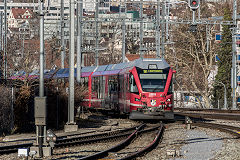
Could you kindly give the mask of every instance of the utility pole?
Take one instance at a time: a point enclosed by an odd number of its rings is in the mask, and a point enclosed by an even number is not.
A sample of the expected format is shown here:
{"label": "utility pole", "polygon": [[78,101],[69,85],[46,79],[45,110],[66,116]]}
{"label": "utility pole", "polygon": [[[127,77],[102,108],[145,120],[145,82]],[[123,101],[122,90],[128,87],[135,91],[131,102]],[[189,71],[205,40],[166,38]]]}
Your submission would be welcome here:
{"label": "utility pole", "polygon": [[25,33],[23,31],[22,38],[22,59],[24,56],[24,51],[25,43],[24,45],[25,39]]}
{"label": "utility pole", "polygon": [[[39,96],[40,98],[44,98],[45,104],[41,107],[44,107],[44,109],[42,109],[46,111],[46,106],[46,100],[44,96],[44,64],[44,14],[43,9],[44,4],[43,0],[40,0],[40,73],[39,90]],[[45,111],[45,116],[44,114],[45,120],[44,125],[40,125],[38,126],[39,130],[39,139],[43,139],[43,142],[46,142],[46,113]],[[40,147],[42,144],[39,144]],[[42,141],[40,142],[42,143]]]}
{"label": "utility pole", "polygon": [[143,58],[143,0],[141,0],[140,3],[140,32],[139,30],[140,34],[139,32],[140,38],[140,57]]}
{"label": "utility pole", "polygon": [[66,125],[64,127],[65,132],[68,132],[77,131],[78,127],[75,122],[74,119],[74,62],[75,44],[75,22],[74,24],[75,16],[74,12],[75,10],[75,4],[74,0],[70,0],[69,2],[70,10],[70,30],[69,28],[70,34],[70,47],[69,52],[70,50],[69,57],[69,87],[68,104],[68,121]]}
{"label": "utility pole", "polygon": [[166,5],[166,0],[162,6],[162,18],[161,31],[162,35],[161,33],[161,58],[164,58],[165,52],[165,29],[166,31],[165,25],[165,21],[166,9],[165,11]]}
{"label": "utility pole", "polygon": [[4,78],[7,79],[7,0],[4,0],[4,47],[3,45],[4,49]]}
{"label": "utility pole", "polygon": [[[166,10],[165,14],[166,12],[166,40],[169,41],[169,22],[168,24],[169,20],[170,8],[170,6],[169,5],[171,4],[168,4],[164,7],[167,7],[165,8]],[[167,1],[166,3],[168,3]]]}
{"label": "utility pole", "polygon": [[1,52],[0,57],[0,79],[4,78],[2,77],[3,75],[2,71],[3,72],[2,66],[3,68],[2,63],[3,65],[2,61],[3,63],[3,58],[1,57],[3,57],[2,53],[3,47],[3,31],[2,33],[3,29],[2,25],[3,27],[2,21],[3,23],[2,19],[3,21],[3,15],[1,11],[0,14],[0,54]]}
{"label": "utility pole", "polygon": [[81,73],[81,58],[82,60],[81,56],[82,58],[81,54],[82,50],[81,51],[82,47],[82,14],[83,4],[82,2],[84,1],[80,0],[80,3],[77,3],[77,82],[80,83]]}
{"label": "utility pole", "polygon": [[95,11],[95,31],[96,35],[94,36],[96,36],[95,43],[95,65],[98,66],[99,65],[99,61],[98,48],[99,50],[98,45],[98,19],[99,5],[98,0],[96,0]]}
{"label": "utility pole", "polygon": [[[122,20],[122,62],[126,61],[125,60],[125,50],[126,52],[125,45],[126,45],[125,42],[126,44],[125,39],[126,25],[125,26],[126,12],[126,0],[124,0],[124,6],[123,4],[124,8],[123,6],[124,10],[124,18]],[[121,8],[120,10],[120,15],[121,13]],[[122,7],[122,4],[121,5]]]}
{"label": "utility pole", "polygon": [[51,147],[47,144],[46,137],[46,119],[47,115],[46,108],[46,98],[44,95],[44,14],[43,7],[44,9],[44,4],[43,0],[39,0],[39,4],[40,26],[40,64],[39,68],[40,68],[39,88],[39,97],[35,97],[34,102],[34,109],[35,115],[34,113],[35,118],[36,132],[36,144],[34,144],[34,146],[30,148],[30,151],[35,151],[37,157],[51,156],[52,150],[51,152]]}
{"label": "utility pole", "polygon": [[61,0],[61,11],[60,15],[61,14],[60,18],[61,24],[61,68],[64,68],[65,51],[65,47],[64,34],[65,23],[64,22],[64,0]]}
{"label": "utility pole", "polygon": [[233,24],[234,24],[232,32],[232,109],[235,110],[237,109],[236,102],[236,95],[237,81],[236,83],[237,79],[237,73],[236,69],[237,71],[236,62],[236,35],[237,19],[237,0],[234,0],[233,3]]}
{"label": "utility pole", "polygon": [[210,44],[209,39],[210,39],[209,36],[210,29],[210,25],[206,25],[206,37],[207,41],[206,52],[209,52],[209,44],[210,46],[209,42]]}
{"label": "utility pole", "polygon": [[157,58],[160,58],[160,0],[157,0],[157,4],[156,19],[156,40],[155,38],[156,44],[156,52]]}
{"label": "utility pole", "polygon": [[[3,23],[2,25],[3,15],[1,11],[0,14],[0,50],[1,52],[3,48],[2,45],[3,40],[2,31],[3,27],[2,29]],[[1,76],[1,75],[0,74],[0,76]]]}

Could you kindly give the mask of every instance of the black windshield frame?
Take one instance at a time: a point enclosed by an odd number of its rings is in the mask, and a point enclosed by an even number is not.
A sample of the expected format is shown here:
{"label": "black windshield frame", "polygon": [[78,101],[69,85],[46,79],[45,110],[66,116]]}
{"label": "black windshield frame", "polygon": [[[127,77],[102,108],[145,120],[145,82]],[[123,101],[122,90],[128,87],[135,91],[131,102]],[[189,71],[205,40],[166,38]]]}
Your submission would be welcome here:
{"label": "black windshield frame", "polygon": [[[162,69],[145,69],[137,68],[137,70],[142,89],[145,92],[164,92],[168,76],[170,68]],[[147,78],[147,79],[140,78],[140,77],[144,77],[146,76],[141,76],[141,74],[146,74],[150,75],[155,74],[163,74],[160,76],[155,76],[156,77],[160,77],[162,78],[156,79],[154,77],[154,75],[152,79]]]}

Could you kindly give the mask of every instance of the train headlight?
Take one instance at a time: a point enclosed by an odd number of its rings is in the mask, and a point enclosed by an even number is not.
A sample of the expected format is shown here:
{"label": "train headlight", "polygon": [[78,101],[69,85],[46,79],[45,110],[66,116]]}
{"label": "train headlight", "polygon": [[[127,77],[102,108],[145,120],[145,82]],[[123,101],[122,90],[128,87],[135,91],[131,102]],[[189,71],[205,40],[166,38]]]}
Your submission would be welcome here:
{"label": "train headlight", "polygon": [[165,101],[169,102],[171,101],[171,100],[170,98]]}

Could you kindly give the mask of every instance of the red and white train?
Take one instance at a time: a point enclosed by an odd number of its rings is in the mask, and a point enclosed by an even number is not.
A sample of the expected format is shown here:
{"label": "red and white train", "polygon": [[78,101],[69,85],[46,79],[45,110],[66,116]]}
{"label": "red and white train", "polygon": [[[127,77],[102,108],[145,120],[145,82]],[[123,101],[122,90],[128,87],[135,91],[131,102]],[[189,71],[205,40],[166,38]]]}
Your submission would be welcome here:
{"label": "red and white train", "polygon": [[82,105],[88,108],[95,108],[114,111],[120,114],[128,114],[130,119],[167,119],[174,120],[173,107],[174,109],[173,100],[173,84],[172,79],[175,72],[164,59],[141,59],[141,58],[134,61],[123,63],[100,66],[82,67],[81,80],[88,88],[88,93],[84,99]]}

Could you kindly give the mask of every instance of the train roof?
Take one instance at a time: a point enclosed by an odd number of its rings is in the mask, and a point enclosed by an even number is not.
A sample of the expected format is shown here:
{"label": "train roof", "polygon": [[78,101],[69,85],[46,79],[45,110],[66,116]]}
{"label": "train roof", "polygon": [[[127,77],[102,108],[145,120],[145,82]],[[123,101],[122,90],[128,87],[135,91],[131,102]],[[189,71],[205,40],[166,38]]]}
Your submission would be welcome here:
{"label": "train roof", "polygon": [[133,66],[138,67],[144,69],[152,69],[150,68],[152,64],[153,65],[157,67],[153,69],[165,69],[170,67],[168,63],[167,63],[165,59],[151,59],[153,58],[149,59],[151,58],[147,59],[140,59],[142,58],[135,60],[133,64]]}
{"label": "train roof", "polygon": [[81,70],[81,72],[93,72],[95,70],[96,66],[86,66],[88,67],[83,67]]}
{"label": "train roof", "polygon": [[[82,77],[86,77],[90,75],[94,71],[93,76],[106,75],[114,75],[118,74],[121,70],[128,68],[137,67],[143,69],[163,69],[168,68],[170,67],[166,61],[165,59],[146,59],[140,58],[133,61],[115,64],[104,65],[100,66],[91,66],[83,67],[81,70],[81,75]],[[51,70],[45,70],[44,73],[44,77],[46,78],[51,77],[53,76],[55,78],[65,78],[69,77],[69,68],[63,68],[65,69]],[[24,71],[20,71],[16,73],[9,79],[18,79],[19,76],[24,76],[26,73]],[[30,76],[39,76],[39,70],[34,70],[33,72],[28,75]],[[76,76],[76,67],[74,70],[74,76]],[[154,67],[156,68],[151,68]]]}
{"label": "train roof", "polygon": [[143,69],[165,69],[170,67],[168,63],[167,63],[165,59],[159,59],[161,58],[156,59],[150,58],[146,59],[140,58],[138,59],[133,61],[121,63],[98,66],[87,67],[83,67],[81,73],[82,71],[82,76],[85,75],[84,72],[94,72],[93,75],[93,76],[106,75],[114,75],[119,73],[121,69],[136,67]]}
{"label": "train roof", "polygon": [[[114,64],[105,65],[96,67],[97,66],[93,66],[97,69],[93,72],[99,72],[108,71],[119,70],[132,67],[138,67],[144,69],[148,69],[149,67],[149,65],[156,65],[157,67],[157,69],[163,69],[168,68],[170,67],[168,63],[167,63],[165,59],[156,59],[150,58],[146,59],[140,58],[134,61],[122,63]],[[82,70],[82,72],[86,72],[86,69],[84,69],[88,67],[83,67]]]}

